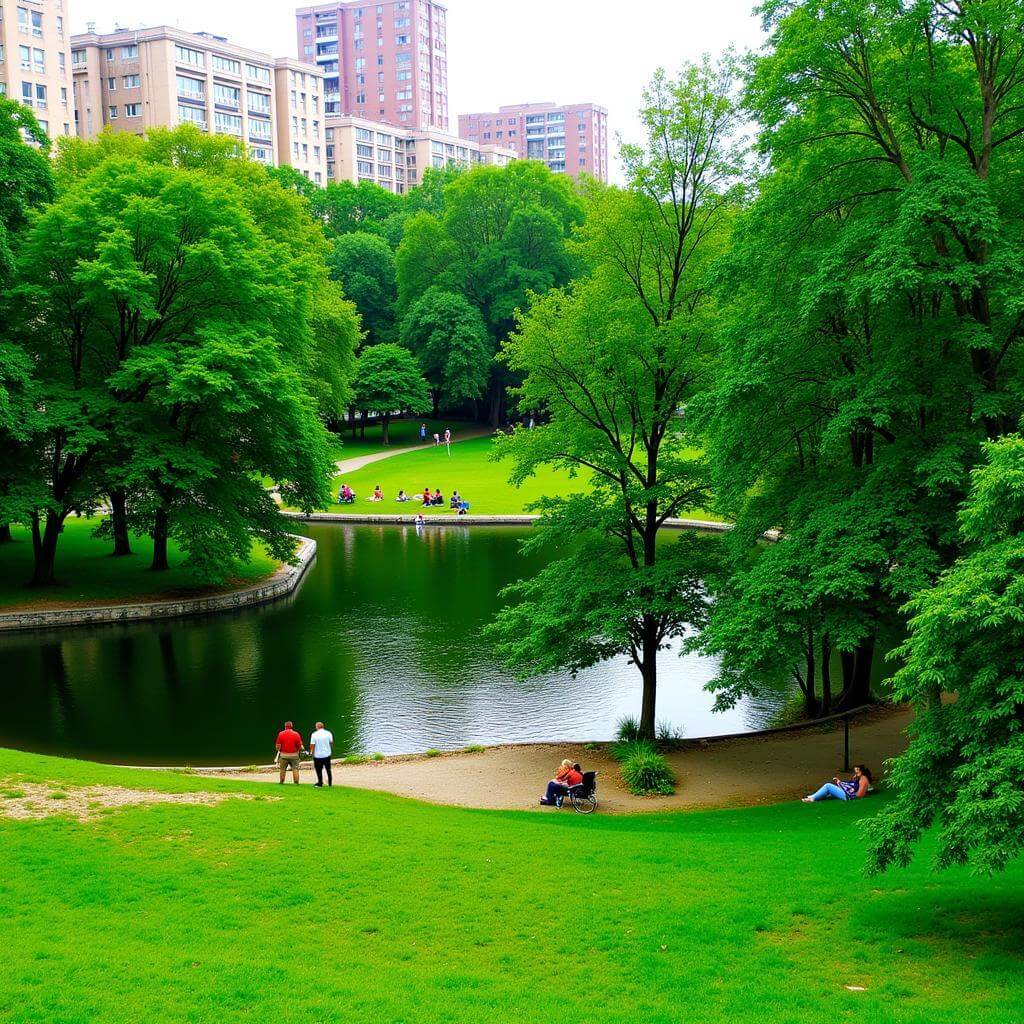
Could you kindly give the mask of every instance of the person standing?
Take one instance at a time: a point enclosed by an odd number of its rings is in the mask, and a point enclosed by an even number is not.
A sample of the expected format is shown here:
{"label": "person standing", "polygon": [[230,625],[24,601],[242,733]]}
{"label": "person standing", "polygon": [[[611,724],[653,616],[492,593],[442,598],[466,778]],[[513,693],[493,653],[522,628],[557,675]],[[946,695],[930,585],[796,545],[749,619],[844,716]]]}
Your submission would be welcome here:
{"label": "person standing", "polygon": [[310,735],[309,747],[312,753],[317,782],[316,780],[315,787],[323,787],[323,775],[326,770],[328,787],[332,787],[333,783],[331,759],[333,751],[333,734],[324,728],[324,723],[317,721],[315,731]]}
{"label": "person standing", "polygon": [[434,442],[434,447],[439,446],[441,442],[440,440],[440,436],[438,432],[434,432],[433,436]]}
{"label": "person standing", "polygon": [[451,441],[451,430],[447,427],[444,432],[444,439],[445,445],[450,445]]}
{"label": "person standing", "polygon": [[292,721],[286,721],[283,729],[278,735],[276,743],[279,763],[279,783],[284,784],[286,771],[290,767],[292,772],[294,784],[299,784],[299,766],[302,747],[302,739],[299,733],[294,729]]}
{"label": "person standing", "polygon": [[420,438],[421,443],[425,443],[427,436],[427,427],[425,423],[421,423],[419,430]]}

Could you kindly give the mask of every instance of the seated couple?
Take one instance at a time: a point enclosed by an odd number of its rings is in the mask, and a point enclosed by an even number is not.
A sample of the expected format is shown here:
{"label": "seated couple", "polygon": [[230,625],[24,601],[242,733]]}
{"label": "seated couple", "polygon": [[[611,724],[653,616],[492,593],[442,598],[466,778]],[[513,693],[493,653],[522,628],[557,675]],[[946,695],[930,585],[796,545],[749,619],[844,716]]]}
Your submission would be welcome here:
{"label": "seated couple", "polygon": [[351,504],[355,502],[356,498],[356,494],[347,484],[343,484],[339,489],[338,494],[338,504]]}
{"label": "seated couple", "polygon": [[853,776],[851,780],[842,780],[835,776],[832,781],[821,786],[819,790],[802,798],[803,802],[815,802],[832,798],[842,800],[862,799],[871,791],[873,779],[870,769],[861,764],[856,764],[853,770]]}
{"label": "seated couple", "polygon": [[540,805],[561,807],[564,799],[568,794],[570,788],[581,784],[583,780],[582,770],[580,765],[564,758],[554,778],[548,783],[545,796],[540,799]]}
{"label": "seated couple", "polygon": [[435,506],[442,506],[444,503],[444,497],[438,488],[432,496],[428,488],[425,488],[422,497],[422,507]]}

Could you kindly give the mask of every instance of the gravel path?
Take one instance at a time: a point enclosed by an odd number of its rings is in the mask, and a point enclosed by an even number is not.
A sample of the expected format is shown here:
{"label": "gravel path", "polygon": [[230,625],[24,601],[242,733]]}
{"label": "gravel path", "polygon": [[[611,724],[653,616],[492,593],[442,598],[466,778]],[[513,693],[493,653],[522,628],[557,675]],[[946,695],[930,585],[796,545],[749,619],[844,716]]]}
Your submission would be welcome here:
{"label": "gravel path", "polygon": [[[432,446],[432,438],[425,443],[401,448],[390,448],[386,450],[339,460],[336,463],[338,473],[350,473],[376,462],[396,456],[418,451]],[[490,436],[494,431],[488,427],[474,427],[458,431],[458,435],[453,438],[451,443],[455,444],[461,441]]]}

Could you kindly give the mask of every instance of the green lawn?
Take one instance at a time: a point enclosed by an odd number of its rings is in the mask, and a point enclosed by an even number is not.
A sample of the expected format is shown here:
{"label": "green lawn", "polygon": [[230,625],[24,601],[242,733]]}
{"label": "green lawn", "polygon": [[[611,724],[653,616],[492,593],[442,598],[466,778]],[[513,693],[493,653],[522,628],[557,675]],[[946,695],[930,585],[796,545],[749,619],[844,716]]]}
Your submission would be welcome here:
{"label": "green lawn", "polygon": [[[354,489],[358,497],[355,505],[331,505],[331,511],[392,514],[413,514],[421,510],[418,501],[400,505],[394,500],[400,487],[413,496],[422,493],[426,485],[432,490],[439,487],[447,500],[443,508],[423,509],[424,514],[452,516],[447,503],[454,487],[470,504],[472,514],[518,514],[526,511],[526,505],[542,496],[569,493],[573,488],[582,489],[582,481],[571,481],[567,474],[545,469],[518,489],[507,483],[510,463],[491,461],[489,457],[494,441],[490,438],[477,438],[452,444],[449,457],[446,447],[430,445],[422,450],[392,457],[335,478],[332,484],[332,496],[336,497],[340,484],[344,482]],[[377,504],[367,500],[377,484],[381,484],[386,500]]]}
{"label": "green lawn", "polygon": [[[472,422],[440,419],[421,418],[393,420],[389,427],[390,448],[399,448],[420,445],[419,429],[420,423],[426,423],[428,430],[428,443],[432,444],[432,436],[435,431],[442,436],[446,427],[452,430],[453,436],[457,437],[466,430],[482,428],[482,424]],[[357,433],[354,439],[347,428],[334,436],[335,442],[334,453],[337,460],[386,450],[381,441],[381,428],[378,424],[367,426],[364,439],[359,437],[357,420]]]}
{"label": "green lawn", "polygon": [[1024,997],[1024,864],[992,880],[957,871],[932,876],[924,864],[866,880],[858,825],[884,798],[857,805],[796,803],[741,811],[624,817],[489,812],[436,807],[361,791],[221,782],[184,775],[145,773],[0,751],[0,801],[29,782],[52,782],[61,794],[74,785],[101,782],[169,790],[239,790],[279,800],[227,801],[213,807],[169,804],[105,811],[93,820],[0,821],[0,898],[7,927],[0,987],[0,1020],[29,1024],[265,1021],[574,1024],[822,1024],[1019,1024]]}
{"label": "green lawn", "polygon": [[[110,556],[111,544],[110,540],[96,540],[90,535],[100,519],[81,519],[72,517],[67,520],[58,545],[56,564],[57,586],[36,590],[27,586],[32,570],[32,546],[29,530],[17,527],[13,529],[14,543],[0,545],[0,607],[33,602],[94,602],[194,590],[200,586],[193,572],[182,564],[185,556],[175,544],[169,544],[170,570],[156,575],[147,571],[152,555],[152,541],[147,537],[132,536],[133,555],[114,559]],[[238,582],[252,582],[273,572],[278,564],[261,549],[254,549],[250,561],[238,570],[235,577]]]}

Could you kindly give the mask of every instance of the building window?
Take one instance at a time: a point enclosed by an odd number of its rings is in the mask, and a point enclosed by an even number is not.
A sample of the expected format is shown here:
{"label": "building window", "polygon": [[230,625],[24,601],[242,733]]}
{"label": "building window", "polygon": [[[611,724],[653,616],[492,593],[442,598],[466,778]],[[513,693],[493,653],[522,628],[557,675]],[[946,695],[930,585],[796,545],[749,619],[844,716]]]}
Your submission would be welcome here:
{"label": "building window", "polygon": [[205,54],[201,51],[179,45],[175,45],[175,56],[177,62],[190,64],[199,67],[205,67]]}
{"label": "building window", "polygon": [[176,75],[177,92],[179,96],[201,101],[205,100],[205,95],[204,88],[205,84],[202,80],[198,80],[182,75]]}
{"label": "building window", "polygon": [[140,75],[132,75],[124,76],[122,81],[123,89],[140,88],[141,82]]}
{"label": "building window", "polygon": [[228,106],[237,109],[239,106],[239,98],[240,92],[238,88],[225,85],[218,83],[214,83],[214,102],[219,105]]}
{"label": "building window", "polygon": [[214,69],[237,75],[241,73],[241,63],[237,60],[227,58],[217,54],[212,54],[212,65]]}
{"label": "building window", "polygon": [[242,118],[237,115],[216,111],[215,114],[215,129],[218,134],[230,134],[240,136],[242,133]]}
{"label": "building window", "polygon": [[249,90],[248,95],[248,109],[252,112],[267,114],[270,112],[270,95]]}
{"label": "building window", "polygon": [[138,46],[133,44],[124,46],[121,49],[121,58],[124,60],[133,60],[138,58]]}
{"label": "building window", "polygon": [[110,120],[116,120],[118,117],[118,109],[116,105],[112,105],[108,107],[108,116]]}
{"label": "building window", "polygon": [[191,123],[196,125],[206,131],[207,123],[204,110],[190,106],[178,105],[178,112],[179,121],[186,123]]}
{"label": "building window", "polygon": [[268,68],[258,66],[246,63],[246,76],[252,80],[269,84],[270,80],[270,72]]}
{"label": "building window", "polygon": [[124,106],[125,117],[137,117],[141,116],[141,103],[131,103]]}
{"label": "building window", "polygon": [[115,77],[107,77],[107,87],[108,91],[116,91],[117,88],[116,79]]}

